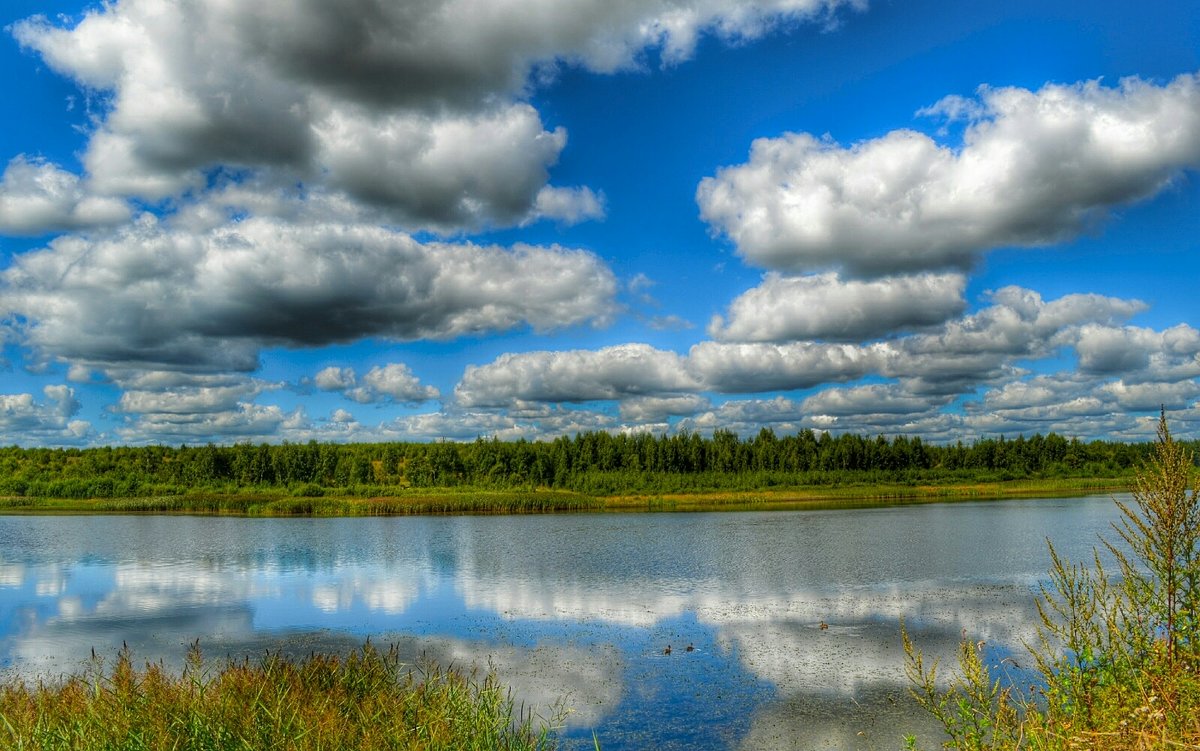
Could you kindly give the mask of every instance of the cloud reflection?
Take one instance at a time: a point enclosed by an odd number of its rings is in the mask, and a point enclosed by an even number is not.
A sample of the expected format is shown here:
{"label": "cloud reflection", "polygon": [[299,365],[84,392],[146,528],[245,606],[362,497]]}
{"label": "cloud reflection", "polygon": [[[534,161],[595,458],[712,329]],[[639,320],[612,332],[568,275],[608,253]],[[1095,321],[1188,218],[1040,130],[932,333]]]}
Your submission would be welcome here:
{"label": "cloud reflection", "polygon": [[[406,660],[495,669],[520,699],[548,714],[561,696],[573,707],[568,747],[599,730],[606,747],[661,745],[683,733],[717,726],[723,747],[757,749],[896,748],[901,727],[933,739],[906,693],[898,626],[903,619],[925,654],[952,664],[961,633],[989,642],[993,659],[1034,640],[1033,584],[1039,579],[1047,530],[1069,530],[1074,539],[1053,541],[1072,560],[1090,548],[1091,528],[1109,525],[1111,508],[1079,501],[1044,501],[809,513],[355,520],[103,519],[21,520],[44,545],[31,553],[13,552],[0,569],[0,660],[26,673],[56,675],[76,668],[92,649],[109,654],[127,642],[138,658],[179,663],[188,643],[199,637],[209,655],[238,657],[271,649],[294,655],[356,649],[368,635],[376,644],[398,643]],[[658,716],[662,705],[676,707],[671,717]],[[680,653],[662,655],[670,642]],[[681,651],[692,640],[696,654]]]}

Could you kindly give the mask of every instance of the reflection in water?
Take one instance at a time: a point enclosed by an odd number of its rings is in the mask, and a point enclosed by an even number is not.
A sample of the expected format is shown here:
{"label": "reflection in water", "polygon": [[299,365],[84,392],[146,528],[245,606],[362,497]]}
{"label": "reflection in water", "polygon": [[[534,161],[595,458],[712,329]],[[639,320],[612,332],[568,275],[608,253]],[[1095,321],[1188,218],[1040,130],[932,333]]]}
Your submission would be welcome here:
{"label": "reflection in water", "polygon": [[77,669],[92,650],[110,655],[126,642],[139,658],[179,665],[188,643],[199,638],[208,656],[353,650],[366,639],[397,645],[406,660],[496,669],[522,701],[548,716],[560,699],[571,708],[563,734],[569,747],[589,748],[594,729],[607,749],[644,748],[808,749],[897,748],[905,732],[931,736],[935,730],[907,697],[898,632],[902,618],[926,653],[952,662],[961,632],[986,641],[997,659],[1034,638],[1032,589],[1047,571],[1046,535],[1070,558],[1082,559],[1116,514],[1108,499],[1062,499],[829,511],[666,515],[262,520],[183,517],[0,517],[0,667],[26,675],[54,676]]}

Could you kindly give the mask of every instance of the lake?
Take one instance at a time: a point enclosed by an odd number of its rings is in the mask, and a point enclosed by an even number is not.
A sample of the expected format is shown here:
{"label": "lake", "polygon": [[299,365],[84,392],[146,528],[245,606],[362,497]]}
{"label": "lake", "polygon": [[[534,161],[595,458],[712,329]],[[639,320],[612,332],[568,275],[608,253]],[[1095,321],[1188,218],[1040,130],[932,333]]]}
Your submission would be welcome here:
{"label": "lake", "polygon": [[109,657],[126,642],[137,660],[181,665],[187,644],[198,638],[209,659],[279,650],[294,655],[394,642],[407,660],[495,670],[525,706],[549,716],[557,700],[565,702],[564,748],[591,748],[594,731],[605,750],[655,748],[746,749],[900,749],[903,733],[916,732],[935,748],[939,735],[908,697],[898,631],[901,618],[922,650],[949,663],[962,632],[985,642],[992,662],[1011,654],[1025,668],[1023,646],[1036,636],[1033,597],[1049,566],[1046,537],[1070,559],[1083,560],[1117,517],[1116,505],[1107,497],[899,505],[866,509],[676,514],[589,514],[552,516],[313,519],[258,519],[173,516],[0,516],[0,668],[11,674],[51,677],[78,670],[93,649]]}

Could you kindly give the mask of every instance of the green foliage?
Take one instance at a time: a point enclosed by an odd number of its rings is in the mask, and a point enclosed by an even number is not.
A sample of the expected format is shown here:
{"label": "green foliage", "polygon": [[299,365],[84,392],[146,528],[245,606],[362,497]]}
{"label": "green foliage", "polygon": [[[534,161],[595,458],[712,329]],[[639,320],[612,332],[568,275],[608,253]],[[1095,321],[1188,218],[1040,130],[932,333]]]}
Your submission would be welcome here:
{"label": "green foliage", "polygon": [[1192,452],[1171,438],[1164,414],[1160,419],[1157,443],[1148,463],[1138,471],[1133,490],[1134,504],[1118,503],[1122,520],[1115,527],[1118,542],[1103,542],[1117,564],[1117,576],[1109,578],[1097,551],[1089,566],[1066,561],[1050,546],[1052,569],[1037,604],[1041,618],[1039,644],[1030,649],[1044,684],[1024,693],[995,677],[984,661],[983,644],[963,639],[958,660],[959,671],[947,690],[939,685],[936,663],[928,667],[906,633],[902,634],[914,698],[942,723],[951,740],[945,746],[964,750],[1069,749],[1139,749],[1200,748],[1200,492],[1195,488]]}
{"label": "green foliage", "polygon": [[481,679],[432,666],[412,667],[401,664],[395,651],[379,652],[369,644],[346,657],[314,655],[299,662],[270,654],[253,663],[247,660],[210,670],[194,644],[183,672],[177,675],[153,663],[138,671],[124,650],[109,670],[97,659],[86,672],[54,685],[29,686],[13,680],[0,685],[0,747],[17,751],[245,751],[253,749],[304,751],[542,750],[554,748],[550,725],[527,715],[516,716],[512,699],[491,674]]}
{"label": "green foliage", "polygon": [[982,439],[971,445],[932,446],[917,438],[814,435],[810,430],[783,437],[765,429],[744,440],[729,431],[718,431],[709,439],[690,432],[672,435],[587,433],[539,442],[484,440],[460,443],[306,444],[56,449],[0,448],[0,497],[75,499],[165,498],[187,494],[281,494],[301,498],[393,496],[415,490],[458,488],[485,490],[526,490],[546,488],[589,494],[668,493],[896,483],[917,484],[1124,476],[1147,454],[1147,445],[1069,440],[1057,435]]}

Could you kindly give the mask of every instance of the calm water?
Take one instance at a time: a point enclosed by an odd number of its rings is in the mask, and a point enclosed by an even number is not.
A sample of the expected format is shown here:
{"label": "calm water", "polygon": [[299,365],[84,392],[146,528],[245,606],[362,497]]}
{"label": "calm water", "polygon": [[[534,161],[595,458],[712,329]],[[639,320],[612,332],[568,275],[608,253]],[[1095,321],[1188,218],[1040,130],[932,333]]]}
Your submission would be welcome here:
{"label": "calm water", "polygon": [[992,658],[1024,653],[1021,643],[1034,635],[1033,591],[1048,569],[1047,536],[1070,558],[1082,559],[1117,515],[1111,499],[1103,497],[907,506],[839,511],[365,519],[248,519],[185,517],[0,517],[0,667],[27,675],[58,675],[76,670],[93,649],[111,655],[125,641],[140,659],[181,663],[186,644],[197,638],[210,658],[278,650],[299,654],[328,649],[349,650],[370,636],[375,643],[396,643],[407,658],[495,668],[525,703],[547,708],[561,696],[571,708],[564,733],[568,748],[590,748],[593,729],[606,750],[647,748],[778,749],[898,749],[904,732],[933,732],[907,696],[898,632],[901,617],[926,653],[952,656],[961,632],[987,641]]}

